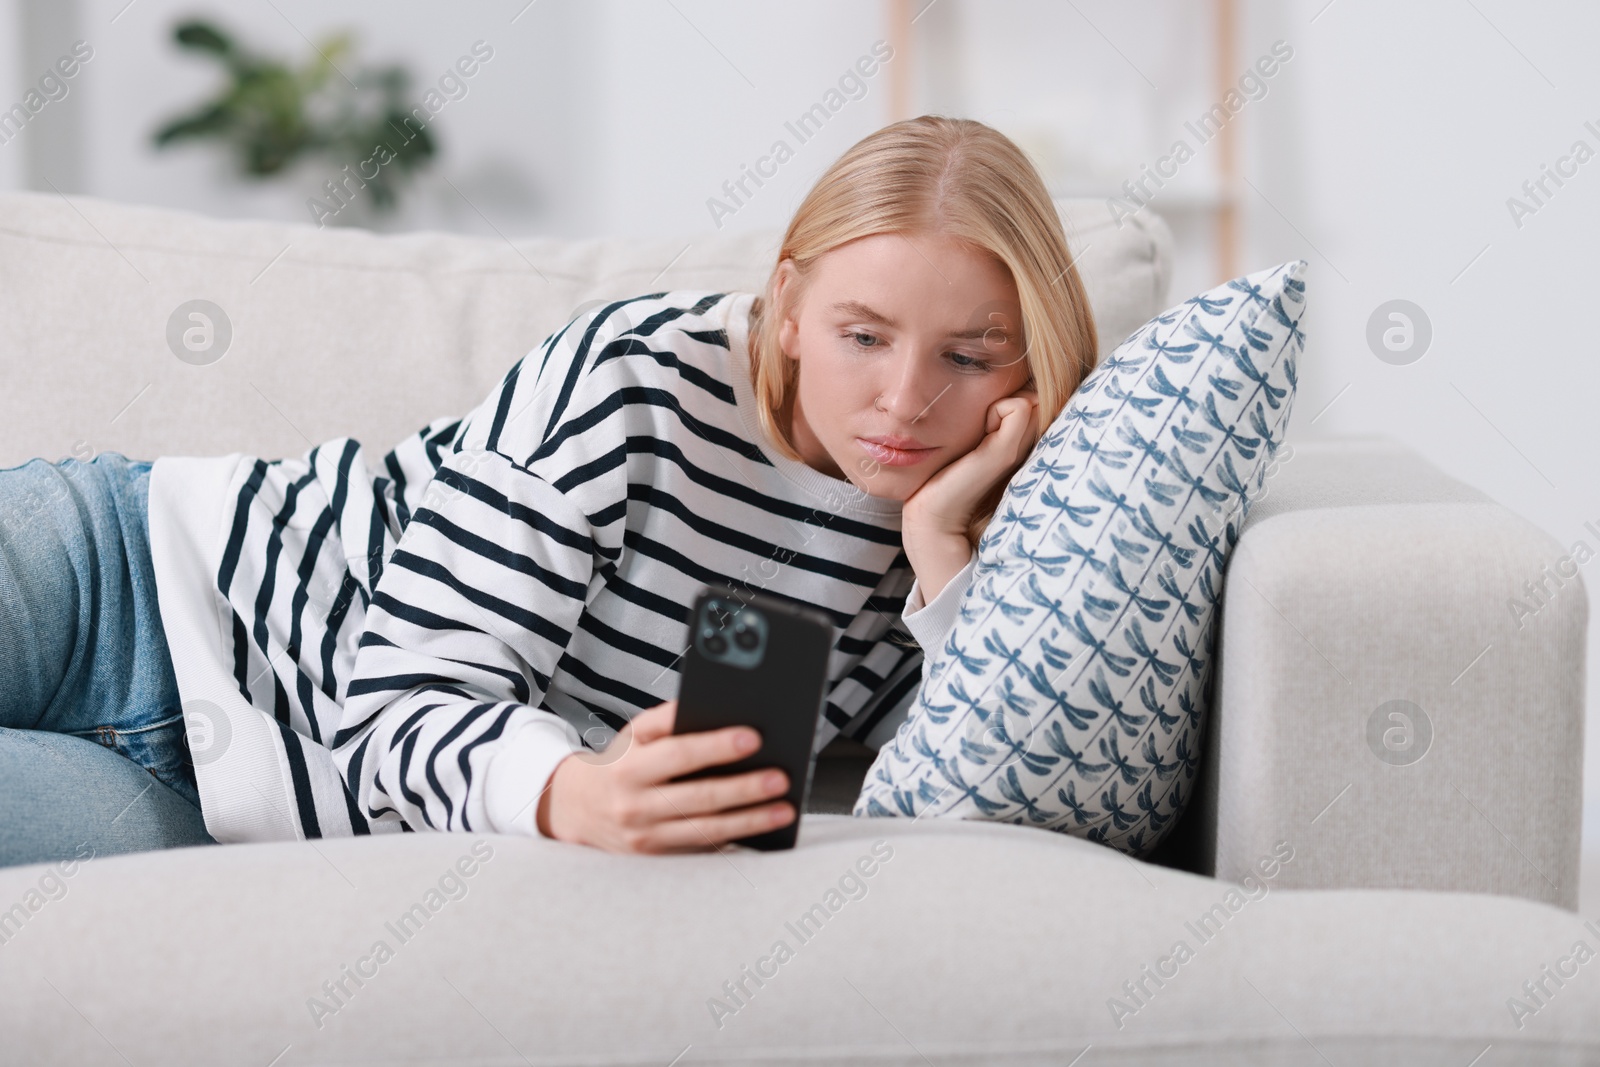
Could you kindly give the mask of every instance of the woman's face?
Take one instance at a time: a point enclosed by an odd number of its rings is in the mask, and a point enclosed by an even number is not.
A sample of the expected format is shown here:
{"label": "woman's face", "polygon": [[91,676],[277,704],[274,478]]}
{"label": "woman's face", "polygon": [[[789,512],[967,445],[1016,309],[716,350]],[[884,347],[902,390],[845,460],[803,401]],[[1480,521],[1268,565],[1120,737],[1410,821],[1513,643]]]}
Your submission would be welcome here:
{"label": "woman's face", "polygon": [[[995,401],[1017,392],[1029,379],[1017,292],[1007,268],[992,256],[941,234],[876,234],[841,245],[817,260],[805,293],[780,324],[779,341],[785,355],[799,362],[798,389],[783,416],[806,463],[820,472],[848,480],[872,496],[905,501],[937,471],[977,447],[984,437],[986,410]],[[791,263],[780,264],[783,287],[794,283]]]}

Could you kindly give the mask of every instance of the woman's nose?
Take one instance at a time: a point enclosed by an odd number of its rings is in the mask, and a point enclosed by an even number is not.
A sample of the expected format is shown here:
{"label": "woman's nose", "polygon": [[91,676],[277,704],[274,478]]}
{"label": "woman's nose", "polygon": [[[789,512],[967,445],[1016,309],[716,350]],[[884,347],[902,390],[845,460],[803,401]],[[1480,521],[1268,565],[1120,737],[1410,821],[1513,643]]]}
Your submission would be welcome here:
{"label": "woman's nose", "polygon": [[876,405],[902,424],[910,424],[929,417],[949,383],[938,387],[931,376],[915,367],[907,367],[885,381]]}

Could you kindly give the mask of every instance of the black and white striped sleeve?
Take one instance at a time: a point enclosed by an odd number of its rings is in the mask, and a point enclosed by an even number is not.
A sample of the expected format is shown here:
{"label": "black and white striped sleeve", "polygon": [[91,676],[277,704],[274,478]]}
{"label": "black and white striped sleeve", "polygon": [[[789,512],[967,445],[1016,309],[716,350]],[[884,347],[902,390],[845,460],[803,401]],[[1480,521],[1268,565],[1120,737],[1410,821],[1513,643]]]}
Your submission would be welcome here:
{"label": "black and white striped sleeve", "polygon": [[906,598],[901,621],[923,650],[922,656],[907,656],[883,682],[873,697],[839,733],[874,749],[879,749],[891,739],[916,705],[921,689],[926,683],[930,665],[947,639],[957,620],[960,602],[973,577],[978,557],[975,549],[965,567],[950,579],[930,603],[924,601],[920,580],[914,582]]}
{"label": "black and white striped sleeve", "polygon": [[336,763],[366,818],[422,829],[537,834],[536,803],[560,759],[585,747],[575,727],[540,704],[585,607],[591,578],[620,555],[627,504],[626,467],[606,460],[621,439],[605,413],[614,410],[615,383],[590,370],[610,335],[626,325],[610,305],[584,313],[515,365],[489,397],[471,413],[416,509],[374,590],[333,749]]}

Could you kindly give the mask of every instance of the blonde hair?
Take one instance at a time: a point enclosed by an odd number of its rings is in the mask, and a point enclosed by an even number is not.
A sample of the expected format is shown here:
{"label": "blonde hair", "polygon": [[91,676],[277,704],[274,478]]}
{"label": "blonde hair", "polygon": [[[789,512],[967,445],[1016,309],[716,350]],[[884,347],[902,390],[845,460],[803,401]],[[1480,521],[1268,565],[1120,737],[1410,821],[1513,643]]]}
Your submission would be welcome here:
{"label": "blonde hair", "polygon": [[[1093,315],[1056,209],[1041,178],[1022,150],[1004,134],[976,120],[926,115],[888,125],[857,142],[826,170],[800,204],[782,240],[776,263],[791,262],[794,273],[778,307],[777,266],[752,306],[750,336],[752,381],[763,431],[786,457],[804,461],[779,417],[798,386],[799,364],[785,356],[778,341],[780,321],[800,297],[818,257],[850,241],[878,233],[940,233],[987,251],[1008,269],[1019,296],[1023,348],[1038,396],[1038,434],[1048,428],[1096,362],[1097,344]],[[975,547],[1004,494],[1003,480],[980,502],[966,536]]]}

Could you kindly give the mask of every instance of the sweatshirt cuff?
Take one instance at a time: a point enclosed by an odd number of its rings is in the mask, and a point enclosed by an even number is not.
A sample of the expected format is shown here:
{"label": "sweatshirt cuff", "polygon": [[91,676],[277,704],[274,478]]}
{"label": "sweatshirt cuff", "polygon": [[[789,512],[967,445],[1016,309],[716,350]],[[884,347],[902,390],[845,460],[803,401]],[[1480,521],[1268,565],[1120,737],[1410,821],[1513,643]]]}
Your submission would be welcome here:
{"label": "sweatshirt cuff", "polygon": [[485,770],[485,808],[493,832],[549,839],[537,827],[538,803],[558,763],[568,755],[584,748],[572,726],[551,712],[539,711],[535,719],[524,723],[502,743]]}
{"label": "sweatshirt cuff", "polygon": [[965,567],[948,581],[931,603],[925,605],[919,579],[915,581],[907,597],[901,620],[922,648],[927,659],[943,645],[946,637],[956,620],[961,599],[972,579],[978,555],[975,548]]}

